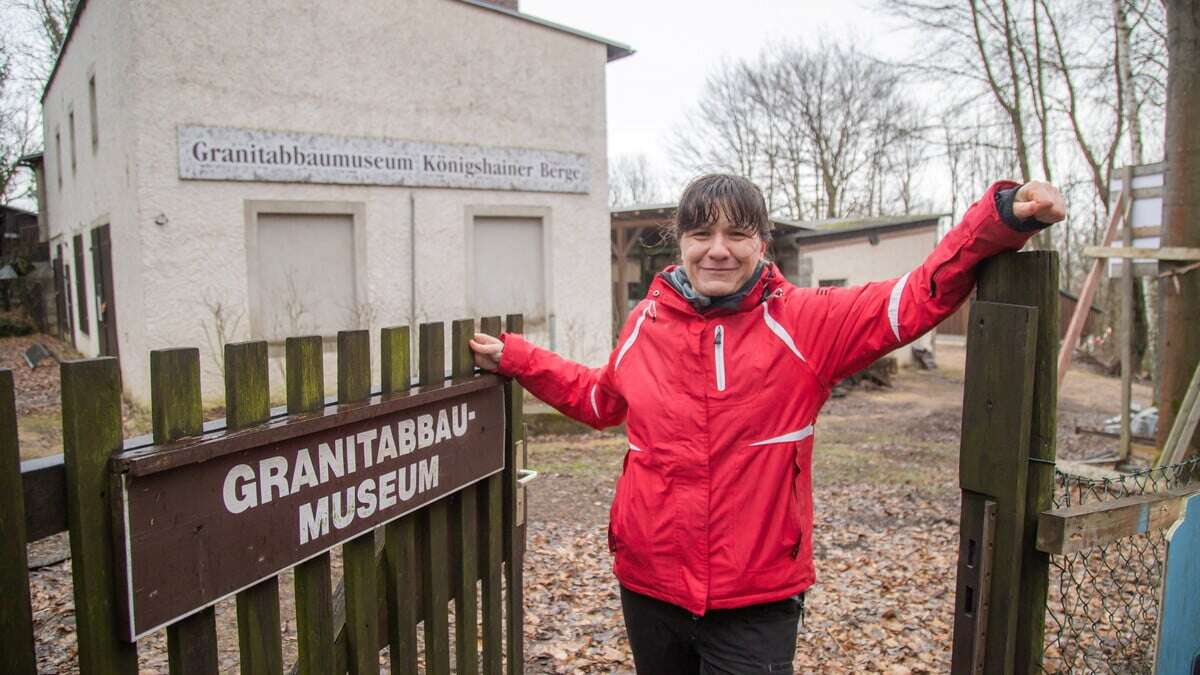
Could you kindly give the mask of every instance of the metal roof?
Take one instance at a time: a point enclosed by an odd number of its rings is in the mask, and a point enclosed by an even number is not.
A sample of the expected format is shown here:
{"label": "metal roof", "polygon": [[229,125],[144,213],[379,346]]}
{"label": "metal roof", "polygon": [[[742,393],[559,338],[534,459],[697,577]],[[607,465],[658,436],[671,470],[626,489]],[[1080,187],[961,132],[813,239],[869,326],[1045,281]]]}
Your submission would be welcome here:
{"label": "metal roof", "polygon": [[631,55],[636,52],[628,45],[559,24],[482,0],[458,0],[461,2],[549,28],[558,31],[567,33],[591,41],[607,45],[607,60],[611,62]]}
{"label": "metal roof", "polygon": [[[627,45],[568,27],[481,0],[457,0],[457,1],[552,29],[605,45],[607,49],[607,61],[611,62],[633,54],[634,50]],[[42,93],[41,100],[43,102],[54,80],[60,64],[62,56],[65,52],[75,31],[76,26],[89,0],[76,0],[61,48],[55,58],[55,62]]]}
{"label": "metal roof", "polygon": [[809,222],[804,223],[808,229],[787,236],[799,245],[820,241],[828,241],[858,237],[930,226],[935,226],[941,218],[951,214],[917,214],[911,215],[837,219]]}

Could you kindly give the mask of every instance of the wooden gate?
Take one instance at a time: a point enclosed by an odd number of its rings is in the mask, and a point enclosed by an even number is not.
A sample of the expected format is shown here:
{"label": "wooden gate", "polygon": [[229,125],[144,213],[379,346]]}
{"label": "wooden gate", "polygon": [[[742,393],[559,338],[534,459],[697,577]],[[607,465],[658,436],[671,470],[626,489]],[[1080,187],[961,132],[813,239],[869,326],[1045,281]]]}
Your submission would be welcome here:
{"label": "wooden gate", "polygon": [[[520,386],[493,375],[475,373],[468,341],[476,329],[471,319],[453,322],[449,379],[442,323],[421,324],[416,384],[411,376],[409,328],[388,328],[381,331],[381,390],[372,394],[369,332],[340,332],[337,341],[337,397],[325,399],[321,337],[298,337],[285,341],[287,408],[270,409],[266,342],[225,344],[226,420],[202,424],[198,349],[176,349],[151,352],[152,439],[122,439],[120,367],[114,357],[75,361],[62,364],[64,455],[19,464],[11,371],[0,370],[0,598],[0,672],[35,673],[34,647],[25,544],[65,530],[69,531],[80,672],[137,674],[137,638],[166,626],[170,673],[217,673],[216,601],[235,594],[242,673],[378,673],[381,649],[388,646],[392,673],[417,673],[420,660],[431,673],[522,673],[522,564],[525,541],[523,424]],[[294,570],[297,661],[284,663],[280,623],[279,573]],[[342,545],[342,579],[334,579],[330,550]],[[501,318],[483,318],[480,332],[499,335]],[[506,330],[520,332],[521,316],[508,316]],[[424,632],[424,654],[418,650],[418,629]]]}

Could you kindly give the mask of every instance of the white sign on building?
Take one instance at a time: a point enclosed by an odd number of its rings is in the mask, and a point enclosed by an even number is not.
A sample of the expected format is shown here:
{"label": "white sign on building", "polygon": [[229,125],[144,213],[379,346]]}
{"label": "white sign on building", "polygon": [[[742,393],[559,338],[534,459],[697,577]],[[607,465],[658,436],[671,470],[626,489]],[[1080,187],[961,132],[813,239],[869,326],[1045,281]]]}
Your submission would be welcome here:
{"label": "white sign on building", "polygon": [[519,148],[488,147],[294,132],[195,126],[182,126],[178,128],[179,176],[185,179],[284,182],[488,189],[574,193],[589,193],[590,187],[587,157],[582,154]]}

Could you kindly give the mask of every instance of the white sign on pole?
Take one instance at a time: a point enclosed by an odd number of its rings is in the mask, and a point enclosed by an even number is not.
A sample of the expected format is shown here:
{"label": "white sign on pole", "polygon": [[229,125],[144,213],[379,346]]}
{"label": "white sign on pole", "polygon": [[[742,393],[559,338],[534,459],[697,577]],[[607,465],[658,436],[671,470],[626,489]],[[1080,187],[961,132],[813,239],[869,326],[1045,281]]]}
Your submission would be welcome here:
{"label": "white sign on pole", "polygon": [[184,179],[286,182],[462,188],[573,193],[587,193],[591,189],[587,155],[557,151],[450,144],[292,132],[193,126],[178,128],[179,176]]}
{"label": "white sign on pole", "polygon": [[[1163,200],[1161,196],[1135,198],[1132,202],[1129,221],[1130,226],[1134,228],[1161,227]],[[1158,171],[1152,173],[1138,171],[1144,167],[1136,167],[1131,180],[1133,190],[1157,188],[1161,189],[1164,185],[1164,174],[1160,165],[1148,165],[1144,168],[1158,167]],[[1118,171],[1110,182],[1110,207],[1114,206],[1123,188],[1122,176]],[[1160,248],[1160,236],[1138,237],[1133,239],[1133,248]],[[1123,259],[1110,257],[1107,261],[1107,273],[1110,278],[1123,276],[1122,267]],[[1151,259],[1134,259],[1135,275],[1142,265],[1155,266],[1158,261]],[[1118,232],[1118,236],[1111,245],[1120,247],[1125,245],[1123,236]]]}

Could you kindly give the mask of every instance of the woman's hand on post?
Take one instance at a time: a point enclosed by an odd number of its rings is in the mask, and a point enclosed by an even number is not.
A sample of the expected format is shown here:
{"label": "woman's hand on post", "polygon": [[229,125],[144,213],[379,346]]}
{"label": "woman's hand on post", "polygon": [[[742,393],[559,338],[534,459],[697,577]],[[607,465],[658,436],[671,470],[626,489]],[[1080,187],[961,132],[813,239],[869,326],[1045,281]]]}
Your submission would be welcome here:
{"label": "woman's hand on post", "polygon": [[499,338],[477,332],[468,344],[474,353],[474,359],[477,366],[485,371],[494,371],[498,369],[504,344]]}
{"label": "woman's hand on post", "polygon": [[1065,202],[1061,193],[1058,189],[1049,183],[1038,181],[1031,181],[1021,186],[1014,197],[1013,206],[1013,215],[1022,220],[1032,217],[1044,224],[1049,225],[1064,220],[1066,216]]}

